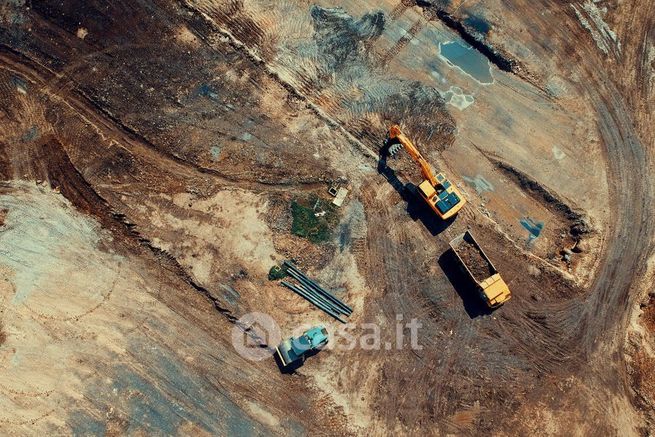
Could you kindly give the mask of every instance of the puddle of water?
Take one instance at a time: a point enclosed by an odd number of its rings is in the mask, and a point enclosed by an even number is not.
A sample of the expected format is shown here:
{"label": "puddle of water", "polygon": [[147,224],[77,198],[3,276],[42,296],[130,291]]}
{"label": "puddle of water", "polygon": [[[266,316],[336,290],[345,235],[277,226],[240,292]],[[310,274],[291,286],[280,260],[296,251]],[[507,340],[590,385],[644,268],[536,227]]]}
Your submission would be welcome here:
{"label": "puddle of water", "polygon": [[477,175],[474,177],[463,176],[464,181],[474,188],[478,194],[482,194],[484,192],[489,192],[494,191],[494,186],[481,175]]}
{"label": "puddle of water", "polygon": [[472,15],[463,20],[465,24],[478,32],[482,34],[488,34],[491,29],[490,24],[482,18]]}
{"label": "puddle of water", "polygon": [[532,220],[534,219],[527,217],[520,220],[519,221],[522,226],[529,232],[528,243],[530,243],[539,236],[542,231],[544,226],[544,222]]}
{"label": "puddle of water", "polygon": [[461,43],[457,41],[451,41],[451,42],[440,44],[440,50],[441,56],[447,60],[451,64],[459,68],[465,73],[472,77],[482,84],[490,84],[494,81],[491,72],[489,61],[471,46],[465,43]]}

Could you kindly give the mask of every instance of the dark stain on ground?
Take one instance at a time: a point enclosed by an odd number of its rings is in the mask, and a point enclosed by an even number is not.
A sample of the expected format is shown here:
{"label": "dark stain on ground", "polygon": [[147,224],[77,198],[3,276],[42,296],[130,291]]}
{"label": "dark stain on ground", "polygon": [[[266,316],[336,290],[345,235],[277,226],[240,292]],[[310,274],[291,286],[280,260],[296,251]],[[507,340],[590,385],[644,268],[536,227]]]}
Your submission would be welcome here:
{"label": "dark stain on ground", "polygon": [[92,170],[101,176],[122,179],[134,174],[137,172],[136,164],[134,158],[131,153],[123,149],[119,149],[112,153],[108,153],[106,157],[100,163],[97,168]]}
{"label": "dark stain on ground", "polygon": [[475,15],[470,15],[464,19],[463,24],[467,26],[477,32],[483,35],[487,35],[491,29],[491,25],[487,21],[480,17]]}
{"label": "dark stain on ground", "polygon": [[340,71],[343,67],[360,61],[360,47],[378,38],[384,30],[386,20],[383,11],[365,13],[358,21],[352,17],[341,8],[324,8],[315,5],[310,8],[310,12],[315,30],[314,38],[319,48],[319,54],[328,62],[322,63],[334,71]]}
{"label": "dark stain on ground", "polygon": [[39,138],[39,130],[37,126],[31,126],[30,128],[25,131],[21,137],[21,141],[26,142],[34,141],[35,140]]}
{"label": "dark stain on ground", "polygon": [[11,170],[9,160],[6,149],[6,145],[0,141],[0,179],[7,180],[11,178]]}
{"label": "dark stain on ground", "polygon": [[430,149],[443,151],[454,142],[454,136],[456,129],[455,121],[445,108],[445,102],[438,90],[418,82],[404,82],[398,87],[397,91],[386,99],[380,109],[384,119],[397,121],[402,120],[405,128],[414,135],[415,141],[421,141],[431,145]]}

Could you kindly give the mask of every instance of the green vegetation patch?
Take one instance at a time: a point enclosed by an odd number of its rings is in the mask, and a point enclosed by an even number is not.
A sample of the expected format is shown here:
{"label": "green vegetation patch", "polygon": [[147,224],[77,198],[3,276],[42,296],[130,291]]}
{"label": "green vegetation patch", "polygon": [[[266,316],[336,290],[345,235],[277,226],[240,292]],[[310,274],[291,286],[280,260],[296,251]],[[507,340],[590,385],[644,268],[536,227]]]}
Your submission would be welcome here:
{"label": "green vegetation patch", "polygon": [[286,277],[287,275],[286,270],[281,267],[278,265],[274,265],[269,271],[268,275],[268,279],[271,281],[282,279]]}
{"label": "green vegetation patch", "polygon": [[332,229],[338,221],[337,215],[334,207],[330,202],[320,199],[316,196],[313,196],[305,201],[294,200],[291,204],[292,220],[292,234],[303,237],[316,244],[325,242],[329,240],[332,234]]}

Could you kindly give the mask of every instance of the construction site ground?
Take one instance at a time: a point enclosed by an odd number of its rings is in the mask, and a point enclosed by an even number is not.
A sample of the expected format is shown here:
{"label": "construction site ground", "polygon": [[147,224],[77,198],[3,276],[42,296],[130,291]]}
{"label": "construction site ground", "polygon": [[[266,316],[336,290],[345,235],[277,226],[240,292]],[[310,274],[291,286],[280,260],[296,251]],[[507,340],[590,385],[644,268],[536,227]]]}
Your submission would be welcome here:
{"label": "construction site ground", "polygon": [[[0,3],[0,433],[6,435],[121,434],[190,435],[650,435],[655,427],[655,341],[653,145],[655,141],[655,3],[651,1],[450,0],[223,0],[41,1],[11,0]],[[243,314],[258,312],[272,315],[286,339],[301,326],[324,324],[332,333],[340,324],[267,276],[271,267],[289,258],[352,307],[353,336],[364,333],[363,324],[377,324],[383,346],[395,338],[398,320],[419,319],[418,348],[325,349],[292,373],[282,372],[273,360],[252,361],[236,353],[231,334]],[[396,123],[469,200],[454,220],[442,222],[417,195],[420,171],[404,151],[391,159],[381,152],[388,127]],[[469,229],[512,290],[512,301],[492,312],[485,307],[447,245],[450,240]],[[337,181],[350,192],[339,209],[326,190]],[[295,211],[320,213],[305,235]]]}

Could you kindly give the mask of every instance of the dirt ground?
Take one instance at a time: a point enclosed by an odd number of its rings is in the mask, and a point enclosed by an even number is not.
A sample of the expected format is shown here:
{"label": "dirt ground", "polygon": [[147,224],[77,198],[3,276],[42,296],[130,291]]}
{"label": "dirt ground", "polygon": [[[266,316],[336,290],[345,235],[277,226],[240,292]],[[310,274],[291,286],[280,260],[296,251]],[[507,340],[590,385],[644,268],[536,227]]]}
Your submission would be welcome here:
{"label": "dirt ground", "polygon": [[[652,181],[655,101],[655,3],[646,0],[616,1],[485,0],[304,1],[236,0],[38,1],[11,0],[0,5],[0,432],[9,435],[197,434],[202,435],[651,435],[655,425],[655,300],[652,287],[655,272]],[[272,316],[285,338],[317,323],[338,334],[341,325],[268,277],[270,268],[288,258],[354,308],[348,327],[351,336],[364,338],[367,324],[376,324],[380,337],[376,347],[330,345],[293,372],[281,371],[273,359],[253,362],[235,351],[231,338],[241,316],[255,311]],[[405,152],[388,159],[383,144],[389,124],[397,124],[469,200],[455,220],[441,223],[415,193],[421,174]],[[490,313],[459,269],[447,242],[470,229],[512,291],[512,301]],[[333,207],[327,190],[335,181],[350,191],[342,208]],[[417,347],[409,347],[409,327],[398,323],[418,320]],[[303,225],[322,232],[305,239]]]}

